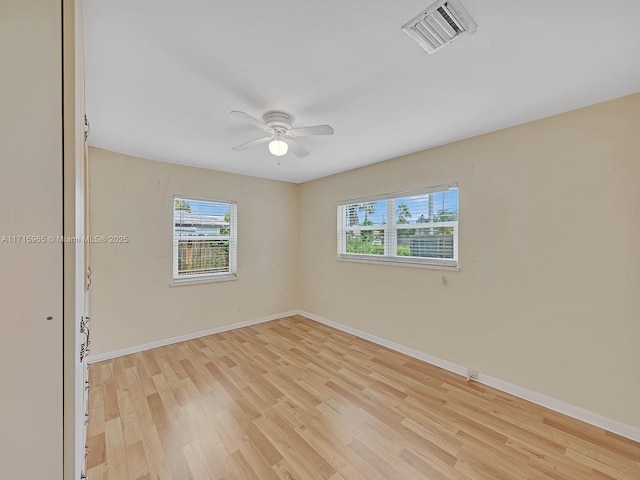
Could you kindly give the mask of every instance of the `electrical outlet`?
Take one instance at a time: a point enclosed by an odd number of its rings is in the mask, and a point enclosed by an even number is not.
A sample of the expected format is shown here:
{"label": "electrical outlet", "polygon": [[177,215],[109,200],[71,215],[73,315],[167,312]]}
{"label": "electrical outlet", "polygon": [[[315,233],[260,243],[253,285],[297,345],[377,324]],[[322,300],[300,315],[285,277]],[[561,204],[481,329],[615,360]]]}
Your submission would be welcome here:
{"label": "electrical outlet", "polygon": [[467,381],[476,380],[478,379],[479,372],[475,369],[469,368],[467,370]]}

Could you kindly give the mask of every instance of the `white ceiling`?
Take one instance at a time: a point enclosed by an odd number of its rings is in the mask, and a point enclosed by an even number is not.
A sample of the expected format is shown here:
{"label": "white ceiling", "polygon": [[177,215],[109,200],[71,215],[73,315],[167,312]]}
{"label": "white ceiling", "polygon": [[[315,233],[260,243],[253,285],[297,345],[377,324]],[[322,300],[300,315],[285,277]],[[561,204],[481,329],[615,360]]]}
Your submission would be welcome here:
{"label": "white ceiling", "polygon": [[[640,0],[461,0],[478,25],[478,30],[429,56],[400,28],[434,1],[331,0],[317,1],[287,0],[84,0],[84,13],[87,110],[91,125],[90,145],[136,156],[298,183],[640,91]],[[238,153],[230,148],[263,135],[259,129],[228,114],[232,110],[241,110],[259,118],[268,110],[283,110],[295,116],[294,127],[329,123],[335,130],[334,136],[300,138],[298,142],[312,153],[301,160],[289,153],[278,163],[269,153],[266,145]]]}

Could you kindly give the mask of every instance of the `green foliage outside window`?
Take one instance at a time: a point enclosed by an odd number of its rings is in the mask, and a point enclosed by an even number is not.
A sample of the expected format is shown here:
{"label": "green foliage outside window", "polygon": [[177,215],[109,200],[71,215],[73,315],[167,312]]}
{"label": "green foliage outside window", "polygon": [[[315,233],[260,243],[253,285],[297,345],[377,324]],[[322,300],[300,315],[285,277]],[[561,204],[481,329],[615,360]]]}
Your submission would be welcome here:
{"label": "green foliage outside window", "polygon": [[205,241],[201,240],[195,241],[190,240],[186,241],[183,240],[178,243],[178,275],[215,273],[229,270],[229,240],[219,240]]}

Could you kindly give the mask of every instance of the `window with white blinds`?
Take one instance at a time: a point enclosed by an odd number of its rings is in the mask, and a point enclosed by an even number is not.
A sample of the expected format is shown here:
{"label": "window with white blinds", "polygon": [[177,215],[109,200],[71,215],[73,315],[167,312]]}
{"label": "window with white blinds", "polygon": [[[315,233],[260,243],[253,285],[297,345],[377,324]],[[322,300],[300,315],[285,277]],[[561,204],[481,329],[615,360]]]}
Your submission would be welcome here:
{"label": "window with white blinds", "polygon": [[422,264],[453,267],[458,266],[458,185],[452,184],[407,192],[390,194],[342,202],[338,207],[338,253],[340,258]]}
{"label": "window with white blinds", "polygon": [[199,280],[236,276],[237,227],[237,206],[235,202],[208,200],[180,197],[174,197],[173,208],[173,276],[174,282]]}

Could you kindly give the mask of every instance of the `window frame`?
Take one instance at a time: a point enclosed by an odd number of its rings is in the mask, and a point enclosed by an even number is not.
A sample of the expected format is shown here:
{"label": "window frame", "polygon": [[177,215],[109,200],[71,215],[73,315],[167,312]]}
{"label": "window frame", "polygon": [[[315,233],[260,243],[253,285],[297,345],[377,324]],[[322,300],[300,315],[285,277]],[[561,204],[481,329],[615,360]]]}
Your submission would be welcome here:
{"label": "window frame", "polygon": [[[183,195],[173,195],[171,206],[172,242],[172,285],[183,285],[193,283],[205,283],[229,280],[233,280],[237,278],[237,248],[238,244],[237,227],[237,202],[232,200],[228,200],[208,198]],[[228,205],[230,218],[229,225],[229,235],[215,237],[214,240],[229,240],[229,266],[228,271],[222,272],[200,273],[195,273],[178,275],[178,258],[179,242],[176,238],[175,213],[176,200],[181,200],[222,204]]]}
{"label": "window frame", "polygon": [[[346,200],[337,203],[337,251],[339,259],[367,263],[380,263],[404,265],[434,267],[454,270],[459,269],[459,253],[458,249],[459,239],[459,190],[457,182],[436,186]],[[398,198],[451,191],[452,189],[458,191],[458,209],[456,221],[431,223],[411,224],[396,224],[396,202]],[[434,228],[450,227],[454,228],[453,243],[453,258],[449,259],[429,257],[418,257],[391,255],[389,250],[393,245],[397,245],[398,230],[407,229]],[[361,203],[373,202],[386,201],[386,213],[387,223],[383,225],[358,226],[346,227],[346,220],[347,211],[346,206]],[[384,250],[383,255],[355,253],[347,253],[347,231],[375,231],[384,231]]]}

